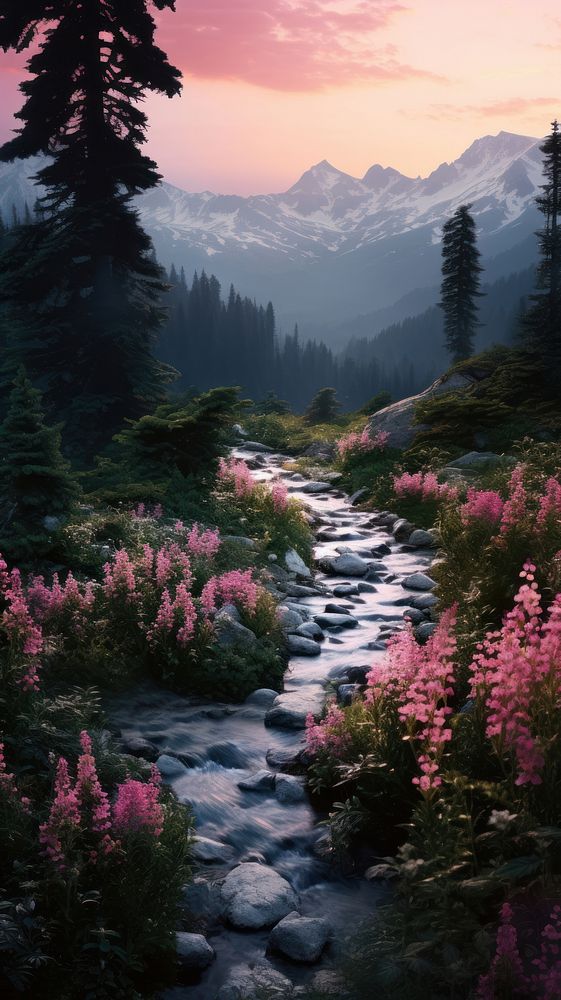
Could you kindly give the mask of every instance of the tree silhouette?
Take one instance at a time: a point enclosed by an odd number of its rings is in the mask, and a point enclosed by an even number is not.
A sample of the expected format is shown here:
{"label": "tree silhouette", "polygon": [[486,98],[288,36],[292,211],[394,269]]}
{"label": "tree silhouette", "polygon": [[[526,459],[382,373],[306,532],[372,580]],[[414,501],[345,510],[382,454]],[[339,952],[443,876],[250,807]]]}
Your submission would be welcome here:
{"label": "tree silhouette", "polygon": [[470,213],[470,205],[460,206],[443,227],[442,254],[442,273],[441,300],[439,304],[444,313],[445,338],[446,346],[455,362],[468,358],[473,354],[474,337],[478,326],[478,308],[475,300],[481,296],[480,287],[480,276],[482,269],[479,263],[480,255],[477,247],[475,223]]}

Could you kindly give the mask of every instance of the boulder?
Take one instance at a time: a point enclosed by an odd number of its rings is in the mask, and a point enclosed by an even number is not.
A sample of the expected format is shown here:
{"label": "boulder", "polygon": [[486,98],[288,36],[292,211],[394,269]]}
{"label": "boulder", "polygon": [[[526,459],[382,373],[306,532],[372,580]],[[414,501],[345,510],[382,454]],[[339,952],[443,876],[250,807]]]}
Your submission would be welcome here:
{"label": "boulder", "polygon": [[339,628],[350,629],[357,627],[359,623],[357,619],[348,614],[324,614],[326,613],[315,616],[316,623],[323,629]]}
{"label": "boulder", "polygon": [[135,736],[123,737],[120,742],[120,748],[122,753],[151,762],[155,762],[160,754],[159,748],[153,743],[143,737]]}
{"label": "boulder", "polygon": [[436,543],[433,534],[428,531],[420,529],[415,529],[408,538],[408,544],[417,548],[428,547],[435,547]]}
{"label": "boulder", "polygon": [[361,557],[350,552],[339,555],[329,560],[329,566],[331,573],[344,576],[358,577],[365,576],[368,570],[368,562]]}
{"label": "boulder", "polygon": [[279,952],[294,961],[310,963],[317,962],[329,939],[330,933],[330,925],[324,918],[302,917],[295,911],[289,914],[274,927],[269,938],[269,945],[272,950]]}
{"label": "boulder", "polygon": [[291,548],[287,550],[284,559],[285,565],[289,572],[292,572],[299,576],[306,578],[311,578],[312,574],[310,569],[306,565],[295,549]]}
{"label": "boulder", "polygon": [[356,506],[363,499],[367,496],[369,491],[367,487],[363,487],[358,490],[352,494],[349,498],[349,502],[351,506]]}
{"label": "boulder", "polygon": [[183,888],[182,899],[182,909],[188,913],[198,924],[201,920],[206,924],[214,923],[219,920],[222,910],[221,893],[219,885],[201,876],[196,876]]}
{"label": "boulder", "polygon": [[290,981],[268,963],[262,962],[251,966],[234,966],[230,972],[226,981],[216,995],[216,1000],[261,1000],[265,997],[269,1000],[284,1000],[292,994],[292,985]]}
{"label": "boulder", "polygon": [[225,917],[235,928],[256,930],[274,925],[289,913],[298,908],[299,899],[289,882],[270,867],[254,863],[244,863],[233,869],[226,877],[222,885],[221,893]]}
{"label": "boulder", "polygon": [[294,633],[298,636],[302,636],[309,639],[317,641],[325,637],[322,628],[315,622],[311,621],[300,624]]}
{"label": "boulder", "polygon": [[393,524],[392,531],[393,536],[397,542],[406,542],[414,530],[414,525],[404,518],[400,518]]}
{"label": "boulder", "polygon": [[433,622],[424,622],[415,629],[415,635],[419,642],[424,643],[433,635],[437,628],[437,624]]}
{"label": "boulder", "polygon": [[379,411],[370,419],[370,432],[372,437],[381,431],[388,433],[388,447],[404,450],[410,447],[417,433],[426,429],[425,425],[415,423],[416,409],[418,404],[434,397],[448,393],[462,393],[471,387],[477,380],[474,375],[456,373],[438,378],[431,386],[419,394],[399,401],[390,405]]}
{"label": "boulder", "polygon": [[324,481],[310,481],[301,487],[301,492],[312,495],[326,492],[331,489],[331,483]]}
{"label": "boulder", "polygon": [[245,791],[260,792],[265,792],[273,789],[275,782],[275,774],[265,769],[261,769],[247,778],[243,779],[238,782],[238,788]]}
{"label": "boulder", "polygon": [[280,605],[277,609],[277,616],[282,629],[287,632],[295,631],[302,623],[301,617],[298,613],[283,605]]}
{"label": "boulder", "polygon": [[403,588],[420,591],[431,591],[436,585],[435,581],[425,574],[418,572],[412,574],[404,579],[402,583]]}
{"label": "boulder", "polygon": [[248,764],[248,754],[233,741],[227,741],[215,744],[210,747],[207,752],[208,759],[228,769],[245,769]]}
{"label": "boulder", "polygon": [[318,689],[314,691],[301,692],[295,691],[279,695],[266,715],[265,720],[266,725],[289,729],[304,729],[306,725],[306,719],[309,714],[319,717],[323,708],[325,697],[323,689]]}
{"label": "boulder", "polygon": [[187,971],[201,971],[207,968],[213,961],[215,957],[214,950],[203,935],[181,931],[176,933],[176,948],[178,961],[181,969]]}
{"label": "boulder", "polygon": [[411,602],[411,606],[416,609],[424,611],[425,610],[429,610],[438,604],[438,599],[434,594],[428,593],[423,594],[415,597]]}
{"label": "boulder", "polygon": [[256,550],[258,546],[255,540],[246,536],[238,535],[227,535],[223,537],[223,541],[229,543],[238,545],[249,550]]}
{"label": "boulder", "polygon": [[357,595],[359,592],[359,587],[355,584],[349,584],[345,583],[345,584],[336,585],[333,589],[333,595],[337,597],[347,597]]}
{"label": "boulder", "polygon": [[187,768],[181,761],[176,758],[163,753],[157,758],[156,765],[163,779],[167,781],[171,781],[184,776],[187,772]]}
{"label": "boulder", "polygon": [[355,697],[360,691],[360,684],[349,683],[347,684],[342,684],[338,687],[337,694],[337,702],[344,707],[346,707],[350,705]]}
{"label": "boulder", "polygon": [[218,645],[223,648],[228,648],[236,646],[252,646],[256,645],[258,641],[256,635],[248,628],[235,619],[232,615],[223,612],[223,608],[216,617],[214,621],[215,640]]}
{"label": "boulder", "polygon": [[278,695],[278,692],[271,689],[265,689],[258,689],[250,694],[246,699],[244,704],[249,705],[254,705],[260,707],[270,707]]}
{"label": "boulder", "polygon": [[500,455],[490,452],[472,451],[454,460],[449,462],[447,467],[452,469],[493,468],[502,465],[507,465],[515,463],[516,459],[511,456]]}
{"label": "boulder", "polygon": [[306,783],[304,778],[297,776],[286,774],[277,774],[275,781],[275,793],[278,800],[283,803],[294,803],[306,800]]}
{"label": "boulder", "polygon": [[234,853],[233,848],[226,844],[208,838],[197,836],[191,847],[191,855],[197,861],[204,864],[226,863],[232,860]]}
{"label": "boulder", "polygon": [[249,441],[245,441],[243,445],[244,450],[250,451],[256,453],[273,453],[274,449],[261,443],[257,442]]}
{"label": "boulder", "polygon": [[306,637],[300,634],[290,634],[287,638],[287,646],[288,650],[291,655],[306,656],[316,656],[321,654],[321,646],[314,640]]}

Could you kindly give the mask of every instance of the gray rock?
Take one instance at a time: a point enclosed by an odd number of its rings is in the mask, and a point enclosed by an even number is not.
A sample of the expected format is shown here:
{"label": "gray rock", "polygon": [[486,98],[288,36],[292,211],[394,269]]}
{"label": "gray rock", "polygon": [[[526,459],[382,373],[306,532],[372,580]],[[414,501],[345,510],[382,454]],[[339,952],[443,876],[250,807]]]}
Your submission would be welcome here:
{"label": "gray rock", "polygon": [[312,495],[326,492],[331,489],[331,485],[329,482],[311,481],[301,487],[301,492]]}
{"label": "gray rock", "polygon": [[336,627],[348,629],[356,628],[359,623],[357,619],[350,615],[346,614],[321,614],[316,616],[315,617],[315,621],[321,628],[326,629],[334,628]]}
{"label": "gray rock", "polygon": [[359,594],[359,587],[355,584],[341,584],[333,587],[333,595],[337,597],[347,597]]}
{"label": "gray rock", "polygon": [[182,901],[182,908],[198,922],[213,923],[219,919],[222,911],[222,906],[220,886],[201,876],[196,876],[183,888]]}
{"label": "gray rock", "polygon": [[393,536],[397,542],[403,542],[407,541],[414,530],[414,525],[405,518],[399,518],[394,524],[392,530]]}
{"label": "gray rock", "polygon": [[269,944],[272,950],[277,951],[294,961],[312,963],[318,960],[329,939],[330,933],[330,925],[324,918],[304,917],[293,911],[277,924],[270,933]]}
{"label": "gray rock", "polygon": [[322,713],[325,697],[323,689],[304,692],[287,692],[278,696],[272,707],[267,713],[265,719],[266,725],[290,729],[304,729],[308,713],[317,717]]}
{"label": "gray rock", "polygon": [[245,704],[258,706],[269,707],[278,695],[278,693],[271,689],[257,689],[248,696],[245,701]]}
{"label": "gray rock", "polygon": [[254,863],[244,863],[233,869],[226,877],[223,883],[221,892],[225,917],[235,928],[256,930],[273,925],[289,913],[298,908],[299,902],[298,896],[289,883],[272,868]]}
{"label": "gray rock", "polygon": [[376,593],[377,591],[376,586],[370,583],[360,581],[357,586],[359,593]]}
{"label": "gray rock", "polygon": [[246,536],[230,535],[223,536],[223,541],[238,545],[241,547],[251,550],[256,550],[258,546],[256,541]]}
{"label": "gray rock", "polygon": [[329,603],[325,606],[324,613],[331,614],[346,615],[350,615],[353,609],[353,605],[348,605]]}
{"label": "gray rock", "polygon": [[448,468],[458,469],[475,468],[473,467],[486,468],[493,468],[504,464],[508,465],[513,463],[517,460],[511,456],[500,455],[490,452],[484,452],[472,451],[448,463]]}
{"label": "gray rock", "polygon": [[234,646],[252,646],[256,645],[258,641],[256,635],[248,628],[234,619],[231,615],[224,613],[219,613],[214,620],[215,638],[216,643],[223,648],[230,648]]}
{"label": "gray rock", "polygon": [[213,961],[215,957],[214,950],[203,935],[181,931],[176,933],[176,945],[178,962],[182,970],[190,971],[195,970],[201,971],[207,968]]}
{"label": "gray rock", "polygon": [[125,754],[151,762],[155,762],[160,753],[159,748],[154,744],[145,738],[136,736],[129,736],[121,739],[120,744],[121,751]]}
{"label": "gray rock", "polygon": [[287,638],[287,646],[288,650],[291,655],[306,656],[316,656],[321,654],[321,646],[315,641],[300,634],[290,634]]}
{"label": "gray rock", "polygon": [[433,594],[429,593],[425,593],[414,598],[411,602],[411,606],[416,609],[423,610],[429,610],[438,604],[438,598]]}
{"label": "gray rock", "polygon": [[435,632],[437,627],[436,623],[430,622],[424,622],[415,629],[415,637],[421,642],[426,642]]}
{"label": "gray rock", "polygon": [[410,447],[417,433],[427,426],[415,423],[416,409],[419,403],[437,396],[451,392],[459,395],[470,388],[477,379],[475,373],[465,374],[455,374],[448,376],[444,376],[440,378],[420,394],[401,400],[381,410],[370,419],[370,430],[373,437],[379,430],[389,433],[388,447],[405,450]]}
{"label": "gray rock", "polygon": [[322,629],[316,622],[310,621],[311,622],[306,622],[298,626],[295,633],[297,635],[317,641],[325,637]]}
{"label": "gray rock", "polygon": [[239,437],[243,437],[243,438],[247,437],[247,433],[239,423],[237,423],[232,426],[232,432]]}
{"label": "gray rock", "polygon": [[286,552],[284,559],[285,564],[289,572],[293,572],[298,576],[306,578],[311,578],[312,574],[310,570],[296,551],[292,548]]}
{"label": "gray rock", "polygon": [[46,530],[50,532],[58,530],[62,523],[62,519],[56,516],[50,515],[46,515],[43,520],[43,525]]}
{"label": "gray rock", "polygon": [[311,619],[311,613],[308,608],[300,604],[295,603],[287,601],[283,602],[286,607],[300,615],[302,621],[305,621]]}
{"label": "gray rock", "polygon": [[197,836],[191,847],[191,853],[193,858],[197,861],[204,864],[225,863],[231,861],[234,856],[234,852],[231,846],[208,838]]}
{"label": "gray rock", "polygon": [[275,793],[278,800],[283,803],[294,803],[306,800],[306,786],[305,779],[301,777],[287,774],[277,774],[275,781]]}
{"label": "gray rock", "polygon": [[220,608],[215,615],[214,619],[215,623],[219,622],[223,619],[228,619],[230,618],[237,622],[239,622],[241,618],[240,614],[237,608],[234,604],[229,603]]}
{"label": "gray rock", "polygon": [[210,747],[207,752],[208,759],[225,767],[231,769],[245,769],[248,764],[248,754],[232,741],[226,741],[224,742],[215,744]]}
{"label": "gray rock", "polygon": [[164,780],[173,780],[181,777],[187,774],[187,769],[183,763],[177,759],[166,754],[162,754],[157,758],[156,765]]}
{"label": "gray rock", "polygon": [[432,590],[436,585],[435,581],[425,574],[418,572],[410,575],[403,580],[402,586],[411,590],[426,591]]}
{"label": "gray rock", "polygon": [[350,683],[348,684],[341,684],[337,691],[337,702],[344,707],[349,706],[352,702],[356,695],[360,692],[360,688],[359,684]]}
{"label": "gray rock", "polygon": [[271,454],[274,453],[274,449],[261,443],[257,442],[249,441],[245,441],[243,445],[243,449],[256,453],[267,453]]}
{"label": "gray rock", "polygon": [[373,555],[380,557],[387,555],[391,555],[392,551],[390,547],[387,543],[381,543],[373,548],[372,551]]}
{"label": "gray rock", "polygon": [[265,769],[261,769],[249,777],[238,782],[238,788],[245,791],[260,792],[265,792],[273,789],[275,782],[275,774]]}
{"label": "gray rock", "polygon": [[366,679],[371,669],[371,665],[362,665],[360,666],[353,666],[348,669],[347,674],[349,682],[353,685],[363,685],[366,683]]}
{"label": "gray rock", "polygon": [[409,536],[408,544],[417,548],[426,547],[434,547],[436,543],[433,535],[428,531],[417,529]]}
{"label": "gray rock", "polygon": [[284,589],[287,595],[288,596],[297,598],[314,596],[321,592],[316,589],[318,588],[292,583],[287,583]]}
{"label": "gray rock", "polygon": [[292,994],[292,984],[288,979],[269,964],[264,962],[251,966],[235,966],[230,972],[227,980],[216,995],[216,1000],[261,1000],[265,997],[269,1000],[284,1000]]}
{"label": "gray rock", "polygon": [[364,487],[352,494],[349,498],[349,502],[351,506],[357,505],[368,493],[368,488]]}
{"label": "gray rock", "polygon": [[331,572],[338,575],[356,577],[365,576],[368,570],[368,563],[362,558],[350,552],[346,552],[328,561]]}
{"label": "gray rock", "polygon": [[304,765],[309,761],[309,756],[307,751],[304,747],[295,751],[274,747],[268,749],[266,755],[266,760],[269,766],[280,769],[284,772],[292,768]]}
{"label": "gray rock", "polygon": [[424,612],[418,609],[411,608],[405,611],[403,616],[405,620],[409,620],[415,626],[419,624],[424,621]]}
{"label": "gray rock", "polygon": [[302,622],[301,616],[297,613],[284,605],[280,605],[277,609],[277,616],[283,631],[290,632],[295,631]]}

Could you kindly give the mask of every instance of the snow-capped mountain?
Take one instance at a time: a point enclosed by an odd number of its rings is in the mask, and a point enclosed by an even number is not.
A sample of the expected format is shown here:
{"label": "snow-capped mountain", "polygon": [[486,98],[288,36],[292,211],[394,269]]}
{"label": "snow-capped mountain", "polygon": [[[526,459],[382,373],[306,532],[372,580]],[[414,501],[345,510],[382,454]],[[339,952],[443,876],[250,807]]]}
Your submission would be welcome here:
{"label": "snow-capped mountain", "polygon": [[[393,169],[375,165],[359,180],[323,161],[309,170],[285,193],[249,197],[189,193],[166,183],[138,199],[139,212],[163,262],[211,271],[224,282],[234,281],[244,293],[263,299],[272,298],[286,323],[300,318],[318,333],[323,323],[387,307],[408,292],[438,283],[440,230],[444,221],[460,204],[470,203],[478,225],[483,258],[495,258],[493,278],[531,263],[532,245],[528,238],[538,224],[534,200],[543,177],[539,139],[503,132],[476,140],[455,162],[442,164],[427,177],[409,178]],[[6,218],[12,205],[33,204],[38,193],[30,178],[40,165],[40,159],[20,164],[0,165],[0,206]]]}

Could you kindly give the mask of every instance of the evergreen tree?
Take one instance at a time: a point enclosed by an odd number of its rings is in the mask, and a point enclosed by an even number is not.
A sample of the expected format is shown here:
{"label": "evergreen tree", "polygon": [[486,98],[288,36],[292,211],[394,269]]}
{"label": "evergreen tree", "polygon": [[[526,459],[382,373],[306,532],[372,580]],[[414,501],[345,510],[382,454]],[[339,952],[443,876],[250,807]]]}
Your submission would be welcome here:
{"label": "evergreen tree", "polygon": [[48,518],[62,518],[68,513],[77,495],[77,488],[68,465],[63,459],[60,448],[60,428],[47,426],[44,420],[40,393],[33,388],[22,368],[13,382],[7,414],[0,428],[0,492],[3,508],[0,530],[0,550],[15,558],[42,555],[49,549],[50,534]]}
{"label": "evergreen tree", "polygon": [[549,370],[557,377],[561,368],[561,134],[558,122],[554,120],[551,132],[541,147],[544,157],[544,174],[546,183],[542,187],[542,193],[537,200],[537,206],[545,218],[545,226],[538,234],[540,257],[537,276],[537,292],[530,297],[531,304],[523,323],[523,330],[530,343],[537,348],[544,359]]}
{"label": "evergreen tree", "polygon": [[260,415],[269,415],[273,414],[280,415],[284,415],[290,412],[290,408],[289,404],[286,400],[280,399],[276,392],[270,390],[263,399],[254,406],[254,412]]}
{"label": "evergreen tree", "polygon": [[305,414],[306,422],[312,425],[326,423],[331,423],[335,421],[338,415],[340,408],[340,404],[337,399],[336,389],[331,387],[324,387],[313,398]]}
{"label": "evergreen tree", "polygon": [[81,442],[95,430],[106,436],[120,426],[124,417],[138,415],[162,395],[162,387],[171,374],[151,357],[152,341],[162,319],[159,298],[164,287],[160,270],[151,255],[151,245],[131,205],[132,197],[160,182],[155,163],[141,152],[148,121],[139,104],[150,90],[172,97],[180,91],[180,75],[154,42],[155,24],[150,9],[174,8],[174,0],[91,0],[87,3],[69,3],[65,0],[5,0],[0,17],[0,46],[23,51],[39,33],[41,45],[28,61],[29,78],[20,85],[26,101],[17,116],[22,123],[17,135],[0,149],[0,159],[7,161],[43,153],[51,159],[35,178],[47,190],[38,224],[18,230],[9,249],[0,294],[12,304],[15,335],[10,349],[19,358],[25,358],[32,378],[41,378],[49,402],[65,415]]}
{"label": "evergreen tree", "polygon": [[475,223],[468,206],[460,206],[443,227],[442,254],[442,281],[440,306],[444,313],[445,338],[447,348],[455,362],[466,359],[473,354],[474,339],[478,324],[478,307],[475,300],[481,296],[480,287],[480,276],[482,269],[479,263],[480,255],[477,247]]}

